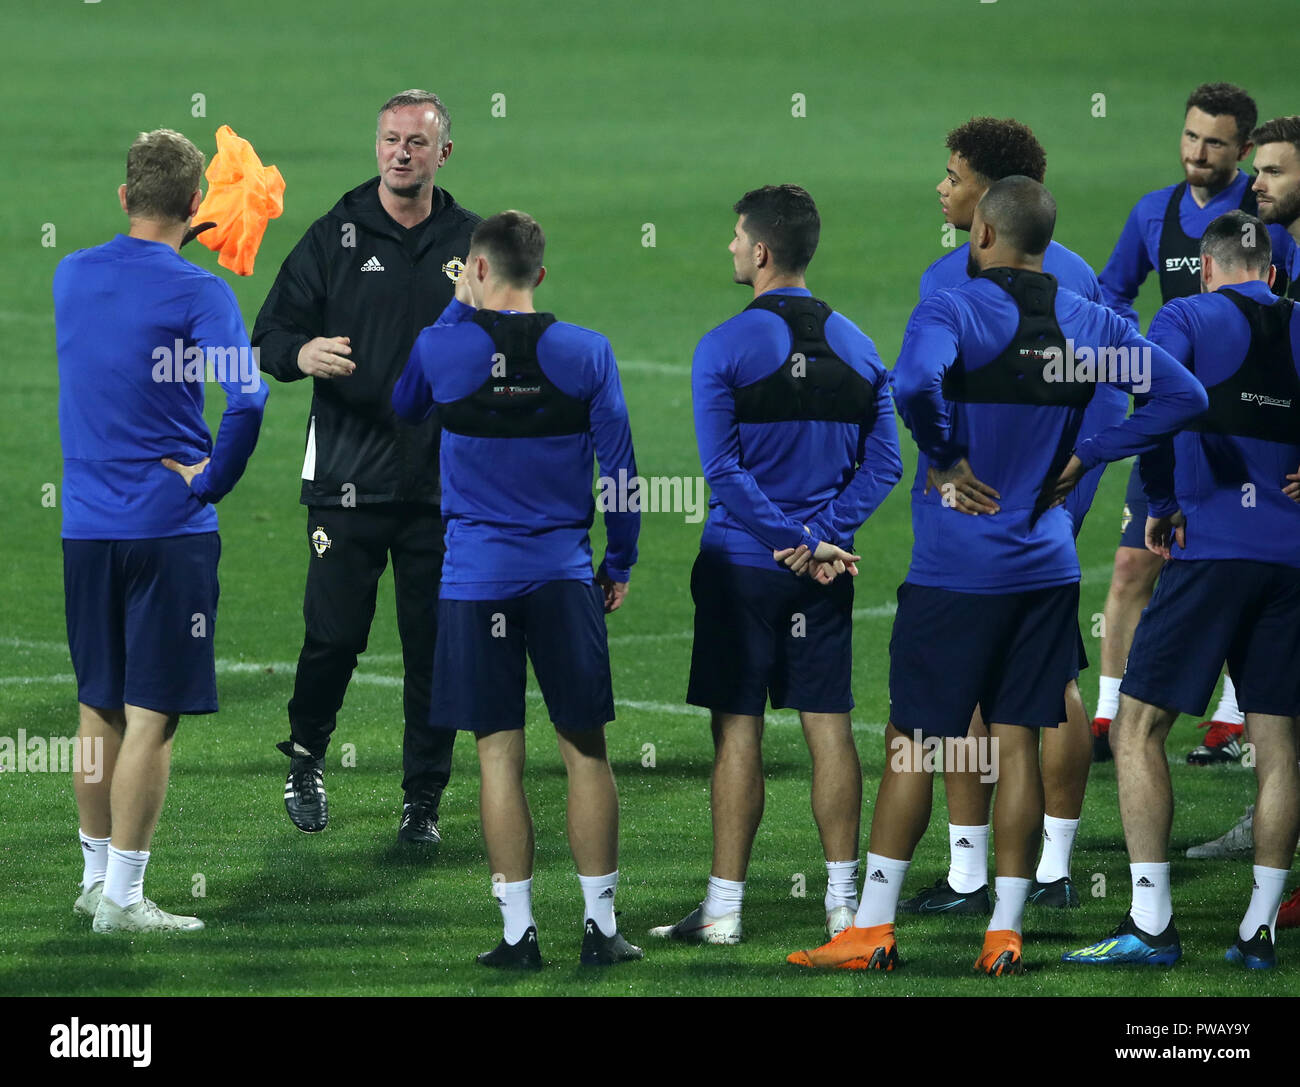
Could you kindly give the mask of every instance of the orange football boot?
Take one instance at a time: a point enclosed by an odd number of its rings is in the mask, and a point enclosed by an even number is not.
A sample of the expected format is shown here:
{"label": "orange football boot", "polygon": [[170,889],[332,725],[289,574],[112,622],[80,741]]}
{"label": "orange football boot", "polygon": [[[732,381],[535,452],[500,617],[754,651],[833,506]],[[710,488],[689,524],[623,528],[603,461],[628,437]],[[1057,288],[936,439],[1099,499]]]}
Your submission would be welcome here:
{"label": "orange football boot", "polygon": [[1013,930],[986,930],[982,952],[975,965],[974,970],[993,976],[1002,976],[1021,973],[1023,969],[1022,956],[1022,934]]}
{"label": "orange football boot", "polygon": [[786,958],[789,963],[803,967],[866,970],[873,969],[891,971],[898,965],[898,960],[893,923],[863,928],[851,926],[824,945],[811,950],[794,952]]}

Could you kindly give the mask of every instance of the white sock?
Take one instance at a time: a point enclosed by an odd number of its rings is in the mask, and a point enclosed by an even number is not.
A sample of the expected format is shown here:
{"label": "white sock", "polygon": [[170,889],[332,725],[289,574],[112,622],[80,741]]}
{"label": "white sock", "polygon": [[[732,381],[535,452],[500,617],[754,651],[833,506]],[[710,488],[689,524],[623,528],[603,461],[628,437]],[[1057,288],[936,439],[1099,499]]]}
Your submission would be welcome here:
{"label": "white sock", "polygon": [[1238,708],[1235,686],[1229,676],[1225,674],[1221,696],[1211,720],[1238,725],[1244,724],[1244,716]]}
{"label": "white sock", "polygon": [[824,905],[827,912],[844,905],[856,913],[859,903],[857,888],[857,882],[859,871],[859,860],[826,862],[827,874],[827,889],[824,900]]}
{"label": "white sock", "polygon": [[963,826],[950,823],[948,827],[950,846],[950,867],[947,879],[950,886],[954,891],[964,894],[977,890],[988,884],[988,842],[990,831],[989,825],[977,826]]}
{"label": "white sock", "polygon": [[1138,928],[1155,937],[1164,932],[1172,917],[1172,905],[1168,862],[1160,863],[1130,863],[1132,886],[1132,900],[1131,915]]}
{"label": "white sock", "polygon": [[110,844],[107,849],[104,896],[120,907],[128,907],[143,899],[143,885],[145,872],[150,855],[149,851],[138,851],[118,850]]}
{"label": "white sock", "polygon": [[1119,691],[1122,678],[1103,675],[1099,676],[1099,693],[1095,717],[1112,721],[1118,713]]}
{"label": "white sock", "polygon": [[507,943],[513,945],[519,943],[528,929],[535,925],[531,907],[531,878],[515,882],[492,882],[492,892],[501,910],[504,924],[504,938]]}
{"label": "white sock", "polygon": [[83,889],[90,889],[94,884],[105,881],[108,859],[108,849],[112,838],[92,838],[79,829],[79,836],[83,853],[83,875],[81,885]]}
{"label": "white sock", "polygon": [[996,900],[991,920],[987,931],[1010,930],[1020,933],[1022,929],[1023,915],[1032,880],[1018,877],[999,877],[995,879]]}
{"label": "white sock", "polygon": [[729,881],[710,875],[708,882],[708,886],[703,906],[704,913],[713,918],[741,911],[744,897],[745,881]]}
{"label": "white sock", "polygon": [[1285,890],[1285,883],[1289,875],[1289,870],[1275,869],[1258,865],[1253,865],[1253,889],[1249,906],[1239,927],[1239,935],[1243,942],[1253,938],[1260,925],[1267,925],[1271,936],[1275,934],[1276,919]]}
{"label": "white sock", "polygon": [[1071,856],[1080,820],[1062,819],[1044,815],[1042,855],[1036,872],[1036,879],[1041,883],[1050,883],[1070,875]]}
{"label": "white sock", "polygon": [[855,917],[854,925],[862,929],[884,924],[891,924],[896,920],[897,906],[905,877],[911,862],[884,857],[868,852],[866,860],[867,877],[864,882],[861,902]]}
{"label": "white sock", "polygon": [[614,913],[614,902],[618,878],[618,870],[603,876],[578,876],[583,891],[585,915],[584,920],[592,919],[605,937],[613,936],[616,931],[616,923]]}

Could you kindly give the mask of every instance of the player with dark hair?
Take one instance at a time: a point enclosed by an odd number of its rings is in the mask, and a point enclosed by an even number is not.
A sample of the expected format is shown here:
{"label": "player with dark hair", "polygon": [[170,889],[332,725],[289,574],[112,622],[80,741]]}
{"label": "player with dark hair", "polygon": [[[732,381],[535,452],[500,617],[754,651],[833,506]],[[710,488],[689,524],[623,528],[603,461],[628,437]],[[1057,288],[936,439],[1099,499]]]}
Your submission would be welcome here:
{"label": "player with dark hair", "polygon": [[265,371],[284,383],[311,377],[313,390],[302,473],[301,503],[309,508],[306,529],[310,557],[304,599],[305,633],[288,710],[290,738],[276,746],[291,759],[283,795],[288,816],[300,831],[321,832],[329,822],[323,762],[359,654],[364,653],[374,616],[378,583],[391,557],[403,664],[403,802],[397,841],[432,845],[442,840],[437,823],[441,797],[449,779],[454,732],[436,732],[427,726],[437,626],[437,595],[443,556],[443,525],[439,514],[438,429],[433,419],[412,426],[395,418],[389,398],[419,329],[434,322],[449,304],[478,217],[433,182],[453,151],[447,109],[436,94],[412,89],[389,98],[378,114],[375,148],[380,174],[344,195],[330,212],[316,221],[285,260],[256,320],[253,335]]}
{"label": "player with dark hair", "polygon": [[737,944],[742,938],[741,913],[750,854],[765,804],[761,742],[766,706],[797,708],[813,762],[812,805],[826,863],[825,922],[831,936],[848,926],[858,903],[857,878],[862,775],[851,728],[854,535],[901,477],[902,467],[887,373],[871,341],[852,322],[809,293],[804,274],[819,241],[820,221],[812,196],[795,185],[752,190],[733,206],[738,217],[730,247],[735,282],[753,289],[753,301],[744,311],[706,334],[695,351],[691,384],[702,471],[711,488],[710,509],[691,579],[695,624],[687,702],[710,709],[715,755],[712,780],[713,857],[705,900],[680,922],[651,929],[653,935],[698,943]]}
{"label": "player with dark hair", "polygon": [[1153,320],[1149,336],[1188,368],[1208,393],[1208,411],[1140,459],[1141,479],[1149,501],[1146,543],[1167,565],[1137,628],[1121,690],[1120,710],[1110,730],[1133,887],[1131,910],[1111,937],[1063,956],[1066,962],[1174,964],[1182,947],[1174,924],[1167,855],[1174,801],[1164,742],[1179,712],[1203,713],[1225,659],[1235,679],[1256,756],[1253,892],[1228,959],[1253,969],[1274,966],[1274,924],[1300,832],[1300,785],[1296,729],[1300,722],[1300,438],[1300,315],[1291,299],[1279,299],[1268,289],[1274,278],[1269,237],[1261,220],[1234,210],[1209,223],[1200,242],[1200,277],[1206,293],[1169,302]]}
{"label": "player with dark hair", "polygon": [[641,515],[620,507],[606,510],[607,554],[593,578],[591,545],[593,452],[604,478],[634,478],[636,470],[630,430],[613,351],[603,335],[535,311],[532,296],[545,275],[543,230],[531,216],[509,210],[479,223],[470,242],[467,270],[439,322],[420,333],[392,398],[399,416],[415,423],[437,415],[442,428],[440,464],[447,543],[438,616],[439,631],[430,722],[437,729],[475,732],[481,770],[481,815],[494,893],[502,911],[505,934],[497,948],[478,957],[488,967],[539,968],[542,964],[532,906],[534,830],[523,788],[526,656],[531,658],[568,774],[568,835],[586,906],[580,962],[600,966],[642,957],[617,931],[613,907],[618,877],[618,797],[606,750],[604,727],[615,714],[604,614],[620,607],[627,594]]}
{"label": "player with dark hair", "polygon": [[[214,641],[220,544],[215,504],[236,485],[256,444],[268,391],[260,377],[234,293],[224,281],[178,256],[200,202],[204,155],[180,133],[164,129],[141,134],[131,146],[119,197],[130,231],[99,247],[75,251],[60,262],[53,283],[59,370],[59,420],[64,459],[62,532],[68,640],[78,687],[80,741],[101,746],[101,775],[73,772],[85,869],[75,912],[92,917],[94,932],[202,930],[202,920],[165,913],[143,894],[144,877],[169,778],[173,739],[181,716],[217,712]],[[204,420],[204,379],[220,381],[227,404],[215,446]]]}
{"label": "player with dark hair", "polygon": [[[1091,760],[1090,722],[1075,679],[1071,679],[1065,691],[1066,720],[1043,735],[1043,769],[1045,810],[1042,852],[1029,902],[1059,908],[1078,906],[1078,895],[1070,879],[1070,866]],[[1046,167],[1045,153],[1029,127],[1013,119],[973,118],[949,132],[946,175],[937,188],[946,222],[958,230],[969,232],[974,208],[993,182],[1007,176],[1022,175],[1042,183]],[[901,913],[947,912],[989,914],[992,909],[988,887],[989,813],[993,790],[976,768],[944,768],[943,778],[948,801],[950,861],[948,873],[915,896],[900,903]],[[1103,302],[1097,277],[1088,263],[1053,239],[1043,255],[1043,269],[1066,288],[1091,301]],[[1122,389],[1102,383],[1085,411],[1079,434],[1081,441],[1125,418],[1129,401]],[[937,290],[960,286],[968,281],[969,242],[933,262],[922,274],[920,292],[922,302]],[[1076,539],[1106,466],[1103,462],[1088,471],[1069,495],[1066,506]],[[987,743],[988,730],[976,709],[968,737]],[[1079,668],[1088,666],[1081,640]]]}
{"label": "player with dark hair", "polygon": [[[924,745],[962,743],[977,705],[989,726],[998,782],[994,812],[997,899],[975,970],[997,976],[1022,970],[1022,921],[1044,814],[1038,756],[1038,730],[1055,727],[1065,715],[1062,695],[1077,663],[1079,562],[1064,498],[1089,467],[1143,450],[1205,408],[1205,394],[1180,366],[1107,309],[1084,300],[1042,272],[1043,257],[1054,228],[1056,208],[1050,193],[1030,177],[1008,177],[989,186],[971,221],[970,282],[932,295],[913,311],[893,378],[899,408],[921,451],[912,496],[914,547],[908,577],[900,588],[890,647],[891,717],[886,733],[886,764],[873,814],[862,901],[853,925],[825,946],[788,957],[804,967],[892,970],[899,962],[893,926],[903,879],[930,816],[933,762]],[[1133,416],[1075,444],[1095,384],[1087,377],[1066,378],[1063,363],[1082,350],[1118,349],[1128,362],[1092,376],[1149,393]]]}
{"label": "player with dark hair", "polygon": [[[1257,211],[1250,177],[1238,165],[1252,149],[1251,134],[1257,119],[1257,106],[1247,91],[1226,82],[1199,85],[1187,99],[1179,152],[1185,179],[1143,196],[1132,210],[1100,279],[1107,304],[1138,328],[1138,316],[1133,304],[1150,270],[1157,270],[1162,302],[1199,293],[1199,239],[1207,224],[1229,210]],[[1099,698],[1093,727],[1095,759],[1110,758],[1106,732],[1117,708],[1119,687],[1135,626],[1149,600],[1162,565],[1160,557],[1147,550],[1143,533],[1147,508],[1135,465],[1128,481],[1120,539],[1104,611]],[[1207,733],[1187,761],[1202,764],[1234,761],[1240,757],[1241,716],[1236,704],[1232,680],[1225,675],[1223,696],[1211,719],[1201,724]],[[1280,227],[1273,229],[1275,248],[1290,245]]]}
{"label": "player with dark hair", "polygon": [[[1278,273],[1273,286],[1274,292],[1300,301],[1300,114],[1273,119],[1256,128],[1250,137],[1255,148],[1254,167],[1255,177],[1252,187],[1258,206],[1258,216],[1263,223],[1286,230],[1292,244],[1285,252],[1285,259],[1277,249],[1272,256]],[[1270,239],[1275,245],[1279,240],[1273,231]]]}

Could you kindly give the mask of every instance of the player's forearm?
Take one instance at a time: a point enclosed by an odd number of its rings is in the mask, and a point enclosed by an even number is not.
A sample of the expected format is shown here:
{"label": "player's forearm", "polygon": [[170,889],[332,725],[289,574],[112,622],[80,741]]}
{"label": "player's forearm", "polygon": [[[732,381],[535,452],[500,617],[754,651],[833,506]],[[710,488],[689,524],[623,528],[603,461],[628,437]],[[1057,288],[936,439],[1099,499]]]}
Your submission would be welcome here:
{"label": "player's forearm", "polygon": [[192,493],[202,501],[215,504],[228,494],[243,475],[257,442],[269,391],[265,384],[260,382],[256,391],[238,397],[228,396],[227,406],[220,423],[210,462],[205,470],[194,478],[191,485]]}
{"label": "player's forearm", "polygon": [[421,353],[418,344],[413,349],[404,370],[394,386],[391,401],[395,414],[400,418],[411,423],[420,423],[431,415],[436,407],[425,372]]}
{"label": "player's forearm", "polygon": [[637,543],[639,536],[641,516],[639,512],[607,511],[604,516],[606,532],[606,551],[600,569],[616,582],[627,582],[638,557]]}
{"label": "player's forearm", "polygon": [[1175,492],[1175,463],[1174,442],[1172,437],[1166,437],[1158,442],[1154,448],[1141,455],[1138,462],[1139,476],[1143,491],[1148,503],[1148,511],[1151,516],[1162,517],[1173,513],[1178,507]]}
{"label": "player's forearm", "polygon": [[809,526],[812,530],[838,546],[844,546],[879,507],[902,476],[903,466],[892,399],[886,389],[877,399],[877,415],[863,448],[863,459],[849,484],[815,516]]}
{"label": "player's forearm", "polygon": [[[1080,443],[1075,452],[1086,468],[1148,452],[1162,439],[1178,431],[1208,409],[1208,398],[1200,382],[1175,359],[1162,349],[1137,336],[1127,345],[1131,348],[1134,341],[1150,348],[1148,371],[1151,383],[1144,399],[1126,420],[1100,432],[1092,438]],[[1115,382],[1130,391],[1141,393],[1133,381]]]}

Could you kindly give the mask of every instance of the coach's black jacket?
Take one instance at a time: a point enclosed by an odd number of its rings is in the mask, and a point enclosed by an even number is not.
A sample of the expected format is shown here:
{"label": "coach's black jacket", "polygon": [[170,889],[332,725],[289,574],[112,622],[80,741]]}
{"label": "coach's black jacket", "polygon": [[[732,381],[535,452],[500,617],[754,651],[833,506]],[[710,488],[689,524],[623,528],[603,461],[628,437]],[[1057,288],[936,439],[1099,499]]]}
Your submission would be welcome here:
{"label": "coach's black jacket", "polygon": [[301,496],[304,505],[342,506],[346,484],[353,484],[356,504],[403,501],[439,505],[438,426],[433,419],[414,426],[395,418],[390,398],[419,330],[435,322],[454,294],[454,284],[443,265],[466,260],[470,236],[480,217],[458,205],[450,194],[437,187],[430,218],[408,232],[388,216],[379,201],[377,177],[345,194],[330,212],[315,222],[284,262],[258,316],[252,337],[263,370],[282,382],[304,378],[296,363],[300,347],[314,337],[350,336],[354,374],[334,379],[315,378]]}

